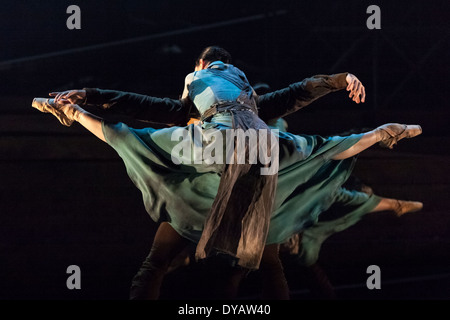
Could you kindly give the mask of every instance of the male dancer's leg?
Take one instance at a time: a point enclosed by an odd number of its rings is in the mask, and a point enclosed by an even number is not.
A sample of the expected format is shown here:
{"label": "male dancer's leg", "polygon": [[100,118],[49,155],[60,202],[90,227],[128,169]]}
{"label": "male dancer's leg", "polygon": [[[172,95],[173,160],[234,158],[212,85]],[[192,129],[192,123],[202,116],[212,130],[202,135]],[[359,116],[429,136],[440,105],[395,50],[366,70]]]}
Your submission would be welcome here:
{"label": "male dancer's leg", "polygon": [[263,278],[263,299],[280,300],[290,300],[290,294],[288,284],[284,272],[283,268],[282,263],[279,256],[279,244],[271,244],[265,246],[260,266],[262,272]]}
{"label": "male dancer's leg", "polygon": [[163,222],[159,226],[154,238],[151,250],[149,254],[143,263],[140,269],[133,279],[130,291],[130,300],[155,300],[159,298],[161,286],[165,275],[172,260],[190,243],[187,239],[180,236],[167,222]]}

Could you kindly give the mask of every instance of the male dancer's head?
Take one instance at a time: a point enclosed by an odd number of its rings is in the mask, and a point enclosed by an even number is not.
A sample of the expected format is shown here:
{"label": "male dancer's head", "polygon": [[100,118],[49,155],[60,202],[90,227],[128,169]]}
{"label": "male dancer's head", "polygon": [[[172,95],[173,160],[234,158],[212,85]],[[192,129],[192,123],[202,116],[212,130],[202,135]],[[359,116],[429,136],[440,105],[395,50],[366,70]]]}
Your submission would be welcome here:
{"label": "male dancer's head", "polygon": [[196,61],[195,67],[195,71],[198,71],[207,68],[208,65],[212,62],[217,61],[221,61],[227,64],[230,64],[232,60],[230,53],[224,49],[218,46],[209,46],[202,50],[202,51]]}

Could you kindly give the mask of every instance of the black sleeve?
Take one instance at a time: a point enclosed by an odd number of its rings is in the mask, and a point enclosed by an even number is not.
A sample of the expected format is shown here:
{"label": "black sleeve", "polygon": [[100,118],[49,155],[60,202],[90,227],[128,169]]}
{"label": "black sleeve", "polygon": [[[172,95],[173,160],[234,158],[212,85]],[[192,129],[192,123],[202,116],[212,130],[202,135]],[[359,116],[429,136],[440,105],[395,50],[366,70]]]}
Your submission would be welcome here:
{"label": "black sleeve", "polygon": [[170,125],[180,125],[184,126],[189,120],[189,115],[192,104],[186,100],[182,100],[166,98],[158,98],[134,93],[94,88],[84,88],[86,91],[86,99],[85,104],[98,106],[102,109],[107,109],[117,113],[131,117],[137,120],[146,121]]}
{"label": "black sleeve", "polygon": [[346,77],[348,73],[338,73],[340,74],[326,75],[316,75],[299,82],[290,85],[286,88],[262,95],[257,97],[257,104],[259,111],[259,116],[263,121],[267,121],[288,115],[306,106],[321,97],[331,92],[344,89],[347,85]]}

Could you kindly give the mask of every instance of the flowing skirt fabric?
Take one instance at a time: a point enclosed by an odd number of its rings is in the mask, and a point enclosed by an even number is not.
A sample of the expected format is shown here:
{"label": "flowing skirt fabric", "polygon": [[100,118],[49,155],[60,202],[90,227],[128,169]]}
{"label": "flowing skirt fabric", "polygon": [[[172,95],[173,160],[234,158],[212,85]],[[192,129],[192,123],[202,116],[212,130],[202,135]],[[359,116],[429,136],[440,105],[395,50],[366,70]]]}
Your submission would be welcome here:
{"label": "flowing skirt fabric", "polygon": [[[209,129],[230,130],[230,126],[215,123],[193,124],[183,127],[173,127],[161,129],[148,128],[140,129],[129,128],[125,123],[111,123],[103,121],[102,128],[107,142],[118,154],[122,159],[129,177],[141,192],[145,208],[154,222],[167,221],[182,236],[196,243],[200,241],[206,220],[218,193],[220,181],[224,168],[224,164],[199,162],[194,161],[194,155],[205,151],[207,144],[195,149],[190,155],[192,162],[175,164],[172,157],[173,150],[180,147],[179,133],[181,129],[186,136],[205,135]],[[332,160],[333,156],[349,148],[359,141],[363,134],[355,134],[347,136],[324,137],[316,135],[298,135],[273,130],[279,140],[279,169],[269,226],[265,244],[286,242],[293,235],[302,231],[316,223],[320,214],[330,207],[340,195],[341,186],[348,178],[356,161],[355,157],[342,160]]]}

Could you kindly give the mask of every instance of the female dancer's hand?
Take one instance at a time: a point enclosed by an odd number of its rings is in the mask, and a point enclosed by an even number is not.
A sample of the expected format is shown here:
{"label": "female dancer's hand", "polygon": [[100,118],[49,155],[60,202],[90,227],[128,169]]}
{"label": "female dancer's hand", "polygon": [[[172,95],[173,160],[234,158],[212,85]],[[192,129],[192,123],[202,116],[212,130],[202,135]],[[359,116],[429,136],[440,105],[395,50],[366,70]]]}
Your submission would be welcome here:
{"label": "female dancer's hand", "polygon": [[361,102],[365,103],[365,95],[366,97],[365,89],[361,82],[357,77],[352,74],[348,73],[346,77],[346,78],[348,85],[346,89],[348,91],[350,91],[349,97],[354,101],[359,104]]}
{"label": "female dancer's hand", "polygon": [[81,105],[85,102],[86,98],[86,91],[84,90],[67,90],[69,91],[59,92],[53,92],[49,93],[50,96],[55,97],[54,99],[56,103],[69,104],[76,104]]}

